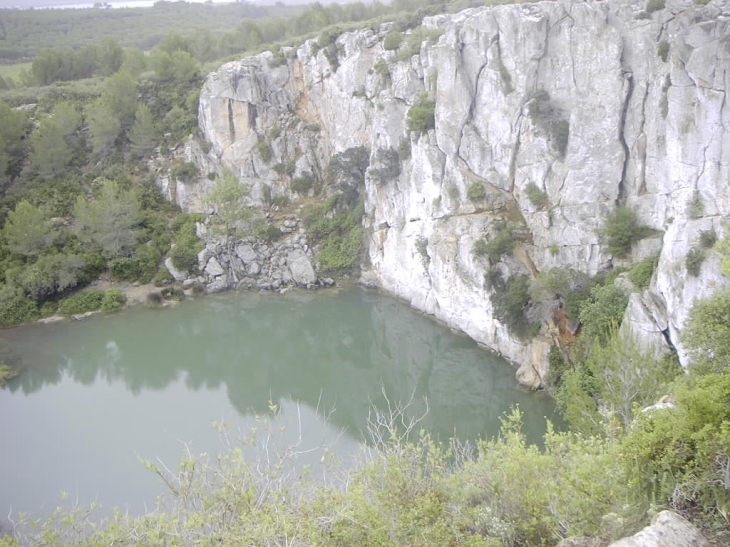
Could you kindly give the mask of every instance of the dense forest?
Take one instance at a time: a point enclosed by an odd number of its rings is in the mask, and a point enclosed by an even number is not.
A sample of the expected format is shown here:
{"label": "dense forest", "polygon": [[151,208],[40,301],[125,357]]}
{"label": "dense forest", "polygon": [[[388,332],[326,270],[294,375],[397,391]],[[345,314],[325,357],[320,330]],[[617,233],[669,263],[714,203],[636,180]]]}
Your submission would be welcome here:
{"label": "dense forest", "polygon": [[[618,270],[589,281],[552,272],[530,284],[526,278],[503,288],[497,307],[506,322],[523,323],[524,295],[562,289],[584,326],[568,352],[551,352],[551,390],[571,427],[571,433],[549,433],[542,449],[527,444],[520,430],[518,412],[506,417],[503,436],[471,447],[438,445],[425,434],[415,441],[395,425],[397,415],[378,419],[372,432],[381,450],[356,470],[334,473],[331,483],[289,479],[288,458],[262,472],[234,451],[217,461],[189,458],[175,475],[147,463],[170,486],[170,501],[163,511],[137,518],[118,515],[102,530],[93,530],[82,507],[60,512],[43,526],[17,533],[38,544],[290,544],[293,537],[307,545],[545,545],[571,535],[589,535],[608,540],[636,530],[657,507],[672,507],[694,518],[711,533],[726,534],[730,509],[730,326],[730,293],[722,291],[692,308],[684,339],[693,361],[686,375],[673,357],[660,361],[642,354],[637,345],[619,335],[618,327],[629,297],[613,284]],[[119,282],[156,283],[171,298],[183,297],[162,261],[169,256],[180,270],[195,269],[202,245],[194,226],[201,217],[184,213],[161,197],[154,180],[159,169],[181,179],[197,176],[195,165],[178,159],[174,152],[197,128],[198,94],[205,74],[228,59],[314,38],[326,46],[343,30],[395,21],[395,34],[418,26],[425,15],[484,4],[460,0],[450,3],[408,0],[390,3],[258,7],[242,3],[220,6],[159,2],[151,9],[41,11],[0,10],[0,113],[0,328],[57,314],[71,315],[99,309],[113,311],[125,303],[121,291],[85,288],[99,278]],[[641,228],[634,217],[620,209],[603,226],[608,244],[625,245]],[[655,265],[648,261],[631,268],[637,286],[647,282]],[[639,412],[665,394],[671,397],[673,408],[660,412]],[[354,205],[339,219],[361,237]],[[728,246],[708,232],[702,247]],[[17,536],[0,536],[0,545],[16,545]],[[0,383],[14,371],[0,363]],[[497,244],[510,245],[508,232]],[[499,285],[504,281],[495,277],[484,282]]]}

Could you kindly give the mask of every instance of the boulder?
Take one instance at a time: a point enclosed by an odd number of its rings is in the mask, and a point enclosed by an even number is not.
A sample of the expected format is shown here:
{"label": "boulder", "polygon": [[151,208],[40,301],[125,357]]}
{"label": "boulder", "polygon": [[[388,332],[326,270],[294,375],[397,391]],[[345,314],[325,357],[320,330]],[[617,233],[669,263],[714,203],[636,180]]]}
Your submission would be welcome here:
{"label": "boulder", "polygon": [[174,265],[172,259],[168,257],[164,262],[164,265],[175,280],[175,281],[180,283],[185,281],[188,277],[188,272],[176,269]]}
{"label": "boulder", "polygon": [[221,266],[219,262],[215,257],[211,257],[208,261],[204,269],[205,273],[209,275],[214,277],[224,275],[226,270]]}
{"label": "boulder", "polygon": [[311,262],[304,252],[300,250],[293,250],[288,255],[287,260],[293,281],[299,285],[306,286],[317,282],[317,277]]}
{"label": "boulder", "polygon": [[633,536],[622,539],[609,545],[609,547],[710,547],[709,543],[702,535],[698,529],[681,516],[671,511],[662,511],[654,517],[651,524]]}

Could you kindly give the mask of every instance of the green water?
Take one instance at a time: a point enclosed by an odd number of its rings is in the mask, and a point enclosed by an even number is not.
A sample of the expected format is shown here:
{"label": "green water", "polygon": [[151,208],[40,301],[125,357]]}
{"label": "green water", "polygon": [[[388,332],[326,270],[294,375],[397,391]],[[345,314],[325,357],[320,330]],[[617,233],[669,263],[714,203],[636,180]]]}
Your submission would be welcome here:
{"label": "green water", "polygon": [[[230,293],[197,299],[166,309],[132,308],[113,315],[0,331],[0,358],[20,365],[24,371],[0,392],[0,522],[11,509],[45,516],[58,504],[61,491],[85,505],[97,500],[103,513],[116,505],[137,513],[151,507],[164,486],[140,463],[139,458],[161,461],[174,468],[187,445],[193,453],[221,451],[224,445],[212,422],[226,422],[242,433],[257,425],[257,416],[269,412],[270,400],[281,407],[281,442],[293,444],[302,438],[302,450],[330,443],[345,460],[362,446],[370,408],[411,400],[408,416],[420,416],[429,408],[420,426],[444,440],[455,435],[467,439],[497,434],[500,414],[517,403],[525,413],[525,428],[531,440],[538,440],[545,429],[544,415],[555,420],[553,404],[548,398],[518,390],[512,368],[504,361],[395,300],[373,292],[351,289],[342,291],[298,292],[285,295]],[[302,460],[316,466],[322,454],[315,449]]]}

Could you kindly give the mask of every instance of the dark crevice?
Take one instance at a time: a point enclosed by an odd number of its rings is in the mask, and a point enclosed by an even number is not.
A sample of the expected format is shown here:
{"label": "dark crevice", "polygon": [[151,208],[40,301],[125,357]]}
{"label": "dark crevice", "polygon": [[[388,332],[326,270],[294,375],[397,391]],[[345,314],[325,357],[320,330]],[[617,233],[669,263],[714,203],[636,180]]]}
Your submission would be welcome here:
{"label": "dark crevice", "polygon": [[618,190],[618,202],[623,203],[626,197],[627,173],[630,156],[630,150],[626,142],[625,135],[627,115],[635,86],[632,73],[626,71],[625,75],[628,85],[628,89],[620,115],[619,126],[619,133],[618,137],[625,154],[622,168],[622,172]]}
{"label": "dark crevice", "polygon": [[236,138],[235,124],[233,106],[233,99],[228,99],[228,112],[229,134],[230,143],[234,143]]}

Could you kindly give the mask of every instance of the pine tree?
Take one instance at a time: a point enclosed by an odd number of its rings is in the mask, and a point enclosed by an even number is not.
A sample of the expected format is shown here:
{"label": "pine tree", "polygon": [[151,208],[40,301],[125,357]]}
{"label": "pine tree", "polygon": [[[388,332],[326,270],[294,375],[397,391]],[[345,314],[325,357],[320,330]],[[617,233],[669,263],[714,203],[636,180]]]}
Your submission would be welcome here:
{"label": "pine tree", "polygon": [[134,123],[127,133],[127,136],[132,145],[132,152],[139,157],[143,157],[153,151],[157,143],[158,137],[158,131],[152,115],[149,109],[146,105],[140,105],[137,110]]}

